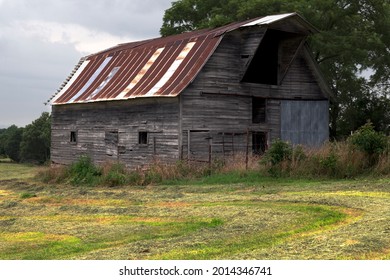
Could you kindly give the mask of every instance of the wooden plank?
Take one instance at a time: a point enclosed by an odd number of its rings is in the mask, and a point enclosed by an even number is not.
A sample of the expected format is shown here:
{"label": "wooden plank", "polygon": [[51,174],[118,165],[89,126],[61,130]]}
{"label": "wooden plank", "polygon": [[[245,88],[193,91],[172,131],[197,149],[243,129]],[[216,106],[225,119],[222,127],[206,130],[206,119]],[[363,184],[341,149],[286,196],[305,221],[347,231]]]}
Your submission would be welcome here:
{"label": "wooden plank", "polygon": [[[53,161],[57,163],[68,164],[74,161],[83,154],[87,154],[97,162],[102,163],[109,159],[114,160],[118,159],[124,162],[129,166],[134,166],[140,163],[140,158],[144,159],[144,164],[160,154],[167,160],[174,161],[179,158],[178,141],[178,123],[179,111],[177,98],[149,98],[141,100],[134,100],[134,102],[120,101],[54,106],[52,124],[53,130],[52,143]],[[138,134],[140,130],[148,132],[151,140],[144,146],[138,144]],[[108,140],[106,132],[117,131],[118,141],[110,145],[106,144]],[[78,130],[78,143],[74,145],[69,143],[68,138],[71,130]]]}

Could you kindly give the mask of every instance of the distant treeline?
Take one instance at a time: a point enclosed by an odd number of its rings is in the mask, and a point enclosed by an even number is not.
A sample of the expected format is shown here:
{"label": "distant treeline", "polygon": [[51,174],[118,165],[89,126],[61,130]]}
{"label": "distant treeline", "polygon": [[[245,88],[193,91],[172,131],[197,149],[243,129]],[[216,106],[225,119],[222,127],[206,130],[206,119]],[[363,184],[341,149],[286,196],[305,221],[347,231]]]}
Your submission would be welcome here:
{"label": "distant treeline", "polygon": [[0,129],[0,157],[6,157],[16,162],[28,162],[42,164],[46,162],[50,159],[51,126],[51,115],[45,111],[40,117],[25,127],[18,127],[13,125],[5,129]]}

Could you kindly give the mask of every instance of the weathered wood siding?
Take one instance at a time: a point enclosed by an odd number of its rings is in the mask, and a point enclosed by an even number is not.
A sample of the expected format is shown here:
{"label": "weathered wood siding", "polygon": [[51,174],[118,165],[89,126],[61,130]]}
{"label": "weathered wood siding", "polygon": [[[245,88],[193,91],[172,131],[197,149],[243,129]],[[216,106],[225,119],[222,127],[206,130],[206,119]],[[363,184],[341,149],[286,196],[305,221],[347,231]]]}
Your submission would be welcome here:
{"label": "weathered wood siding", "polygon": [[[270,144],[272,140],[279,138],[298,144],[318,145],[327,139],[328,115],[328,99],[322,91],[308,62],[308,57],[299,37],[281,35],[281,45],[276,56],[280,57],[279,76],[268,84],[262,84],[256,78],[256,67],[252,67],[250,78],[243,80],[249,65],[255,66],[262,58],[255,55],[263,38],[267,36],[266,29],[255,26],[226,33],[222,41],[192,83],[177,97],[136,98],[125,101],[110,101],[85,104],[59,105],[53,106],[52,141],[52,160],[57,163],[69,164],[82,155],[89,155],[98,163],[113,160],[120,160],[133,167],[149,163],[156,156],[165,161],[173,161],[179,158],[201,160],[209,160],[210,151],[214,155],[226,155],[251,151],[257,140],[261,138],[262,143],[256,145]],[[252,111],[257,98],[261,98],[262,115],[261,121],[254,121]],[[146,143],[139,143],[139,132],[147,132]],[[72,143],[70,136],[73,131],[77,136],[77,143]],[[271,37],[281,33],[269,33]]]}
{"label": "weathered wood siding", "polygon": [[[62,164],[68,164],[74,161],[82,155],[88,155],[97,163],[120,160],[130,167],[141,166],[150,162],[153,158],[158,157],[165,161],[173,161],[179,159],[178,125],[179,111],[178,98],[145,98],[126,101],[98,102],[96,103],[53,106],[52,133],[52,162]],[[139,144],[139,132],[147,132],[147,144]],[[70,135],[72,131],[77,133],[77,143],[70,143]]]}
{"label": "weathered wood siding", "polygon": [[[211,140],[213,153],[223,154],[232,150],[245,152],[248,143],[252,145],[252,136],[247,137],[245,131],[258,132],[266,132],[268,139],[268,144],[273,140],[282,137],[281,128],[290,125],[281,117],[282,111],[281,104],[286,100],[300,99],[304,100],[327,100],[325,97],[306,62],[302,49],[298,52],[290,65],[281,85],[272,85],[241,82],[245,69],[253,56],[264,33],[264,29],[254,28],[249,30],[237,31],[226,35],[221,43],[192,84],[181,94],[181,150],[183,158],[190,157],[201,157],[206,158]],[[262,123],[252,123],[252,97],[266,98],[266,121]],[[306,128],[311,132],[303,134],[299,140],[303,144],[317,144],[327,139],[324,132],[316,138],[317,129],[310,126]],[[321,124],[321,131],[327,126],[328,118],[326,102],[321,107],[321,111],[316,114],[317,119],[316,123]],[[288,134],[283,133],[284,140],[291,140]],[[301,140],[307,136],[312,140]],[[300,44],[295,43],[296,47]]]}

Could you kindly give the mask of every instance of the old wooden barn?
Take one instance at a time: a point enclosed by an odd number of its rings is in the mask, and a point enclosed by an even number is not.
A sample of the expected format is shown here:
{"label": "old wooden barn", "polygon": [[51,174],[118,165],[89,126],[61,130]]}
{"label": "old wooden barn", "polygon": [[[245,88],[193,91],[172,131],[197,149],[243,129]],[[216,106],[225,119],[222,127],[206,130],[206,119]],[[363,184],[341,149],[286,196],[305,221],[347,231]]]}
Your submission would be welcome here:
{"label": "old wooden barn", "polygon": [[52,162],[62,164],[69,164],[83,155],[88,155],[97,163],[115,160],[123,161],[127,166],[134,167],[146,164],[156,157],[163,161],[175,161],[179,159],[206,160],[210,157],[221,157],[248,151],[257,154],[264,152],[273,140],[279,138],[295,144],[318,146],[328,139],[328,110],[330,93],[305,42],[308,36],[317,30],[295,12],[258,18],[213,29],[202,30],[166,37],[124,44],[82,58],[66,81],[52,99]]}

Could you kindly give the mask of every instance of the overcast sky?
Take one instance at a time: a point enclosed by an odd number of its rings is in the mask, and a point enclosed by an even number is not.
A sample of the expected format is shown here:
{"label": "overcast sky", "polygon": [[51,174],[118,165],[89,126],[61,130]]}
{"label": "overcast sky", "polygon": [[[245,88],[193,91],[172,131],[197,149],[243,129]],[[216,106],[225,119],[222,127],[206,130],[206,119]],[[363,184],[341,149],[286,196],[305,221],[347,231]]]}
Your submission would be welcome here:
{"label": "overcast sky", "polygon": [[173,0],[39,0],[0,0],[0,128],[12,125],[25,126],[37,118],[45,111],[50,111],[50,107],[43,104],[54,94],[78,62],[81,57],[124,42],[136,41],[149,38],[160,37],[159,32],[162,22],[164,11],[170,7]]}

